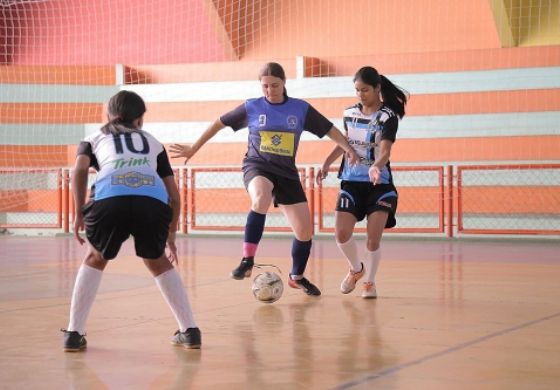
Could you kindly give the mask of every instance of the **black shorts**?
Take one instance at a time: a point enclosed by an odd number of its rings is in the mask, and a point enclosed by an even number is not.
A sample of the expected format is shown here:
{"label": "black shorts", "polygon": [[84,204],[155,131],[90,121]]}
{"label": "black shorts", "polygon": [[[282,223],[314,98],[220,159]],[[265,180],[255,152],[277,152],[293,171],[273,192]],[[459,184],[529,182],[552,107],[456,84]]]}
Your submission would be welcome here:
{"label": "black shorts", "polygon": [[398,195],[395,187],[391,184],[379,184],[374,186],[371,182],[361,182],[341,181],[341,189],[338,196],[336,206],[336,211],[343,212],[348,212],[354,215],[358,221],[362,221],[367,214],[367,216],[376,211],[387,211],[389,215],[385,228],[393,228],[396,224],[395,214],[397,207],[397,201]]}
{"label": "black shorts", "polygon": [[172,211],[169,206],[156,199],[143,196],[121,196],[88,202],[82,209],[87,237],[92,246],[100,252],[105,260],[110,260],[116,257],[123,242],[127,240],[131,234],[134,238],[136,254],[140,257],[148,259],[158,259],[164,252],[169,231],[169,227],[172,217]]}
{"label": "black shorts", "polygon": [[243,175],[245,188],[247,189],[250,182],[255,176],[262,176],[273,182],[273,188],[272,192],[274,204],[276,208],[279,204],[284,205],[288,205],[307,202],[307,199],[301,183],[299,180],[290,179],[279,175],[253,168],[245,171]]}

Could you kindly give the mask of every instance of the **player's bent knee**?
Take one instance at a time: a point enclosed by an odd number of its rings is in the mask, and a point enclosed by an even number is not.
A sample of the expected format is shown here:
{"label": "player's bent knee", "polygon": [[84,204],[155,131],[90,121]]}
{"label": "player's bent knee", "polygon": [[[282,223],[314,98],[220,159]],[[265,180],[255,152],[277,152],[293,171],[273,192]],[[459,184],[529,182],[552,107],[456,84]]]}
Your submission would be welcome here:
{"label": "player's bent knee", "polygon": [[380,241],[376,240],[370,240],[368,239],[366,244],[369,251],[374,251],[380,248]]}
{"label": "player's bent knee", "polygon": [[343,229],[335,231],[335,235],[336,241],[339,243],[346,243],[352,236],[352,230],[350,229]]}
{"label": "player's bent knee", "polygon": [[156,259],[143,259],[144,263],[153,276],[156,277],[173,268],[173,266],[164,254],[160,258]]}
{"label": "player's bent knee", "polygon": [[84,263],[90,267],[103,271],[109,261],[105,260],[99,252],[90,250],[86,256],[85,260],[84,258]]}

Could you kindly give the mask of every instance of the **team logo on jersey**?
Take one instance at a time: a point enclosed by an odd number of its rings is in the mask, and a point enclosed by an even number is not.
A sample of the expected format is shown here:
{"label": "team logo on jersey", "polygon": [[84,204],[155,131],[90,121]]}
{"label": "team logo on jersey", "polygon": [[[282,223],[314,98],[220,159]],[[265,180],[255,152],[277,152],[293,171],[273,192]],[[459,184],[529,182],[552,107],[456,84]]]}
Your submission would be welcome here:
{"label": "team logo on jersey", "polygon": [[127,172],[126,174],[116,174],[111,176],[111,185],[122,185],[133,188],[136,188],[147,185],[154,186],[155,184],[155,176],[145,175],[135,171],[131,172]]}
{"label": "team logo on jersey", "polygon": [[263,127],[267,125],[266,124],[267,119],[265,114],[260,114],[258,120],[259,127]]}
{"label": "team logo on jersey", "polygon": [[272,136],[271,141],[273,145],[277,146],[281,144],[282,138],[280,135],[276,134],[277,135]]}
{"label": "team logo on jersey", "polygon": [[287,117],[287,122],[288,128],[293,129],[295,129],[297,126],[298,120],[296,116],[292,115],[291,115]]}
{"label": "team logo on jersey", "polygon": [[295,142],[293,133],[285,132],[264,131],[260,131],[261,141],[259,151],[267,153],[284,156],[294,156]]}

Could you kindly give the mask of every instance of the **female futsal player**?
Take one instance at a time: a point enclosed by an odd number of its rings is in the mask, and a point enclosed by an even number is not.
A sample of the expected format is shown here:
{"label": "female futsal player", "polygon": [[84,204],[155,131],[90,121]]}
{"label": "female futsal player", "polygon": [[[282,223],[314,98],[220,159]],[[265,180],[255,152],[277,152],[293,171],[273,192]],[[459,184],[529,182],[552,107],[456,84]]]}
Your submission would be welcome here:
{"label": "female futsal player", "polygon": [[[99,132],[88,137],[79,144],[72,180],[72,191],[76,207],[74,234],[80,245],[85,242],[78,233],[85,227],[88,244],[88,251],[77,275],[72,297],[69,324],[64,333],[64,351],[80,351],[86,348],[85,329],[87,318],[94,301],[103,272],[108,262],[116,257],[122,244],[131,234],[134,238],[136,254],[142,258],[176,318],[179,328],[172,339],[172,343],[189,348],[201,348],[201,333],[194,320],[187,294],[179,274],[173,266],[177,259],[175,240],[179,211],[179,195],[167,154],[161,143],[148,133],[142,130],[143,118],[146,108],[143,99],[133,92],[121,91],[112,97],[108,104],[108,121]],[[89,167],[97,171],[96,181],[92,189],[89,202],[85,205]],[[169,258],[165,254],[166,242],[170,251]]]}
{"label": "female futsal player", "polygon": [[242,167],[245,186],[251,199],[251,209],[246,220],[242,259],[238,267],[232,271],[232,277],[239,280],[250,276],[254,263],[254,258],[264,230],[266,215],[271,203],[279,207],[287,219],[295,236],[292,245],[292,267],[288,281],[289,287],[302,289],[307,295],[320,296],[320,290],[304,276],[312,244],[313,222],[295,163],[296,154],[302,132],[306,130],[320,137],[327,136],[337,143],[341,150],[348,152],[347,160],[352,164],[358,161],[357,154],[349,145],[342,133],[327,119],[305,101],[289,97],[285,87],[286,77],[281,64],[271,62],[264,65],[259,74],[263,97],[248,100],[232,111],[223,115],[214,122],[210,126],[193,145],[171,145],[172,157],[184,157],[188,161],[202,146],[222,129],[229,125],[234,131],[249,127],[248,148]]}
{"label": "female futsal player", "polygon": [[[359,102],[345,110],[343,114],[343,123],[349,142],[360,157],[360,164],[350,165],[344,158],[338,176],[341,180],[341,189],[336,203],[335,228],[337,245],[348,261],[350,270],[339,287],[342,293],[347,294],[354,290],[357,282],[365,273],[367,278],[363,284],[362,298],[377,298],[375,279],[381,256],[380,243],[384,228],[394,227],[396,223],[395,216],[397,205],[397,191],[393,183],[390,162],[391,149],[396,137],[399,121],[405,114],[405,107],[408,97],[406,93],[372,67],[367,66],[358,70],[354,77],[354,85]],[[353,235],[355,224],[367,217],[367,237],[365,257],[365,270],[358,254]],[[318,184],[327,176],[330,165],[345,152],[337,146],[326,159],[316,178]]]}

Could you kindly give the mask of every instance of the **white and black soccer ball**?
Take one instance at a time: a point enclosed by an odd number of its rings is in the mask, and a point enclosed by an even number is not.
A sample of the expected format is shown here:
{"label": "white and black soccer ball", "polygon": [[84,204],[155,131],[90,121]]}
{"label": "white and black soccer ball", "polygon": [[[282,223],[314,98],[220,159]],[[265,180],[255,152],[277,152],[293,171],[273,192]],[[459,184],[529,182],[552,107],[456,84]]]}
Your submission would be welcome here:
{"label": "white and black soccer ball", "polygon": [[278,300],[282,295],[284,289],[282,280],[276,273],[268,271],[257,275],[254,279],[252,285],[252,292],[256,299],[262,302],[267,303],[272,303]]}

